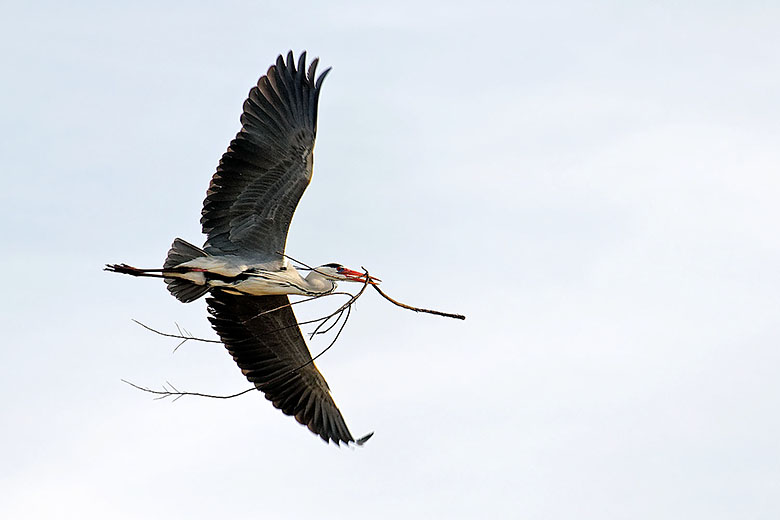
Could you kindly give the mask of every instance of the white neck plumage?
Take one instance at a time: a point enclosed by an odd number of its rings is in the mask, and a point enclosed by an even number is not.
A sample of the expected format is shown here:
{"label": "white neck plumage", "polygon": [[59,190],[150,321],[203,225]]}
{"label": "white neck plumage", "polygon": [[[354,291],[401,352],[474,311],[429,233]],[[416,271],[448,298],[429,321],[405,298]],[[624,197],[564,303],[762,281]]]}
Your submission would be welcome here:
{"label": "white neck plumage", "polygon": [[334,291],[337,286],[336,282],[324,276],[316,271],[311,271],[302,282],[304,282],[303,287],[307,294],[312,295],[318,295],[327,294]]}

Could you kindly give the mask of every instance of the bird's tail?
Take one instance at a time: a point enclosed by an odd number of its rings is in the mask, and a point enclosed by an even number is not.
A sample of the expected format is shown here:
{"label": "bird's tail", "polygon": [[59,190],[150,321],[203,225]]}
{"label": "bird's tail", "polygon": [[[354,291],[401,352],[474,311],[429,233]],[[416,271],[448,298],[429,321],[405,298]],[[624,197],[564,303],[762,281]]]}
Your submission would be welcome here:
{"label": "bird's tail", "polygon": [[[200,257],[209,256],[206,252],[199,248],[177,237],[174,241],[163,266],[164,270],[172,269],[181,264]],[[208,285],[201,285],[182,278],[164,278],[168,289],[172,295],[182,302],[187,303],[194,301],[204,295],[208,290]]]}

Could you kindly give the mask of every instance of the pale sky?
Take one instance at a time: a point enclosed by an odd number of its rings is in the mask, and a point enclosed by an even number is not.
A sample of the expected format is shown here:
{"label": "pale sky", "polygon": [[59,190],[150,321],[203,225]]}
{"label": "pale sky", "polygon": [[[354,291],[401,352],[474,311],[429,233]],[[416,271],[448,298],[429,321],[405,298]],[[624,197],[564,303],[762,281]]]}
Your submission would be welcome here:
{"label": "pale sky", "polygon": [[[773,2],[333,2],[301,2],[292,7],[262,2],[15,3],[4,6],[0,30],[0,156],[4,289],[0,312],[5,341],[0,356],[0,518],[158,519],[269,518],[776,519],[780,514],[780,233],[780,8]],[[287,252],[312,264],[338,262],[379,275],[388,294],[410,304],[466,314],[465,323],[394,308],[371,291],[360,300],[339,342],[318,363],[353,434],[377,433],[362,449],[328,446],[256,393],[227,401],[192,398],[157,402],[119,380],[158,388],[167,381],[192,392],[233,393],[249,386],[222,346],[176,343],[135,326],[133,318],[170,332],[177,323],[199,336],[213,338],[203,301],[183,306],[168,294],[162,282],[111,275],[100,270],[108,261],[159,267],[174,237],[202,243],[198,216],[208,182],[234,133],[246,94],[278,55],[306,51],[333,68],[322,90],[314,178],[293,220]],[[328,344],[318,339],[310,345],[315,354]]]}

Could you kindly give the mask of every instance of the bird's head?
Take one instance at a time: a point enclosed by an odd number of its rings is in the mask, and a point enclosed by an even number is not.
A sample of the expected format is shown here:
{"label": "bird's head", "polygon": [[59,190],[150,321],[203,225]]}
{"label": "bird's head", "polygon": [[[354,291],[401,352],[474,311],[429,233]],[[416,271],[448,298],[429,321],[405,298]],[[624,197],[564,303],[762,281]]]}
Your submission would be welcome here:
{"label": "bird's head", "polygon": [[[366,283],[366,274],[346,268],[340,264],[336,263],[330,263],[317,267],[315,271],[319,273],[328,279],[335,281],[348,281],[353,282]],[[377,278],[369,276],[368,283],[375,285],[382,281]]]}

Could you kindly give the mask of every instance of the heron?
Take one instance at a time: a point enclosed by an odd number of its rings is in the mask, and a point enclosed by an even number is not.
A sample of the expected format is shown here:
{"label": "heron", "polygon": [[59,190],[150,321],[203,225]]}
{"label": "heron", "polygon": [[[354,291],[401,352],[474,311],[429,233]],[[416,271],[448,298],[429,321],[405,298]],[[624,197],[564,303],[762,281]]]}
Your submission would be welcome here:
{"label": "heron", "polygon": [[323,376],[314,364],[287,295],[321,296],[335,292],[338,282],[378,284],[380,280],[337,263],[328,263],[312,269],[305,278],[284,254],[289,227],[299,201],[312,178],[319,94],[330,67],[317,75],[318,58],[313,59],[307,69],[305,50],[296,61],[291,50],[284,59],[281,54],[251,90],[243,106],[240,130],[223,155],[208,187],[202,210],[201,223],[206,239],[202,249],[178,237],[174,240],[161,269],[139,269],[126,264],[107,264],[105,270],[135,276],[163,278],[171,294],[181,302],[189,303],[208,293],[207,304],[212,326],[247,379],[286,415],[292,416],[327,443],[346,444],[355,442]]}

